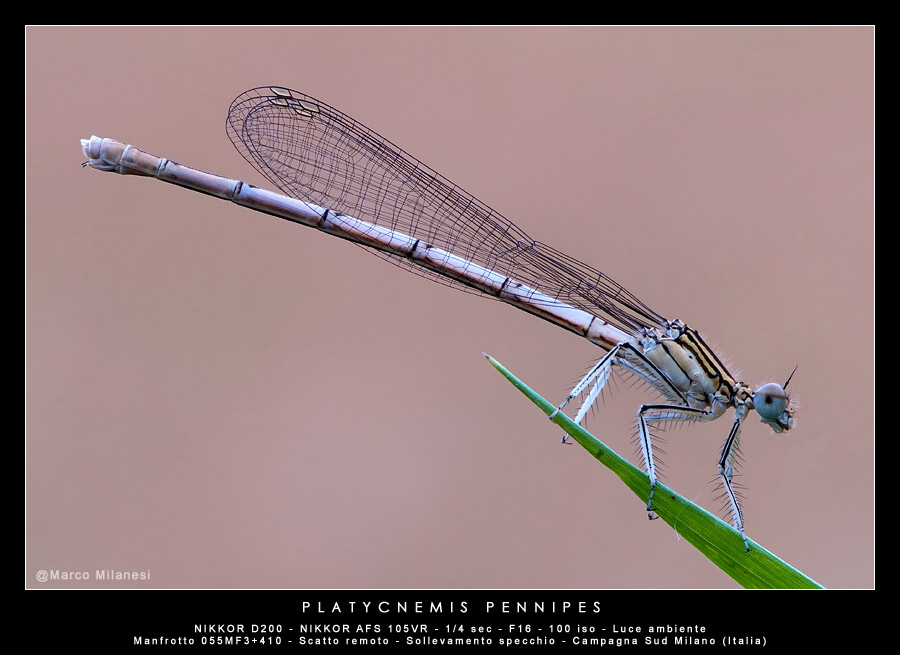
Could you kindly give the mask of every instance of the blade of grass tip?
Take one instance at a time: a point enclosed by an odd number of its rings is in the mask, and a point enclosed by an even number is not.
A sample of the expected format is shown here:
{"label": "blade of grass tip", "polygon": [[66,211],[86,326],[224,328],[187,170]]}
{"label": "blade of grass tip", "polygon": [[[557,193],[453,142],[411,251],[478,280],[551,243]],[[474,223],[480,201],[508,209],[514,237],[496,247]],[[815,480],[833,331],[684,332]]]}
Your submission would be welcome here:
{"label": "blade of grass tip", "polygon": [[[657,483],[654,499],[654,512],[666,523],[673,527],[679,535],[705,555],[708,559],[745,588],[823,588],[819,584],[751,540],[751,550],[747,553],[739,533],[731,526],[662,484]],[[579,444],[620,478],[641,500],[645,507],[649,497],[649,479],[647,475],[559,411],[552,420],[561,427]],[[547,415],[552,415],[557,408],[535,392],[489,355],[484,354],[485,358],[508,380]]]}

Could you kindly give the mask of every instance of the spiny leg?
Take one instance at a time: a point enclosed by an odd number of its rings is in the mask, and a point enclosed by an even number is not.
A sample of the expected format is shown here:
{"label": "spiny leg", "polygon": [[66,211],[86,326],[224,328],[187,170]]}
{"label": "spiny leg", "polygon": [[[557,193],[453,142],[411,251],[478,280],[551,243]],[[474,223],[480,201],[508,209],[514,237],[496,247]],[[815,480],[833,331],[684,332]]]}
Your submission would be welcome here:
{"label": "spiny leg", "polygon": [[644,462],[645,469],[649,477],[650,485],[650,492],[646,508],[648,513],[648,518],[652,520],[656,518],[652,511],[652,503],[657,480],[649,430],[648,419],[643,415],[647,405],[640,407],[638,412],[639,426],[639,441]]}
{"label": "spiny leg", "polygon": [[734,526],[740,533],[748,553],[750,549],[744,528],[742,510],[732,485],[732,480],[734,468],[734,462],[737,455],[742,424],[747,414],[747,405],[738,405],[736,413],[735,421],[724,444],[717,464],[719,474],[724,484],[732,515]]}
{"label": "spiny leg", "polygon": [[[585,388],[589,385],[593,385],[575,417],[574,422],[580,425],[587,411],[602,391],[609,378],[612,365],[616,362],[616,356],[620,348],[620,344],[607,353],[575,386],[566,398],[549,417],[551,420],[566,406],[569,401],[583,393]],[[568,434],[564,434],[562,442],[567,444]]]}
{"label": "spiny leg", "polygon": [[618,359],[611,358],[607,361],[602,369],[598,371],[596,378],[589,392],[585,397],[573,419],[576,424],[581,425],[586,415],[602,392],[608,381],[612,372],[612,366],[618,363]]}
{"label": "spiny leg", "polygon": [[653,512],[652,503],[657,479],[650,430],[650,424],[668,421],[695,420],[704,421],[713,420],[719,416],[711,411],[684,406],[665,404],[645,404],[638,409],[638,436],[645,469],[648,475],[650,483],[650,492],[647,505],[648,518],[652,520],[657,518]]}

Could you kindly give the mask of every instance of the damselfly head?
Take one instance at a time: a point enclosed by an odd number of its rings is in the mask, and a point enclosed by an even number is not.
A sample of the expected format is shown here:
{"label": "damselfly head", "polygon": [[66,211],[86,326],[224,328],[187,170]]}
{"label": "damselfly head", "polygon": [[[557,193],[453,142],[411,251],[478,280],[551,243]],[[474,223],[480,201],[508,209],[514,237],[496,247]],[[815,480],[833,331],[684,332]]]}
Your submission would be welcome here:
{"label": "damselfly head", "polygon": [[753,395],[753,407],[761,417],[761,421],[767,424],[777,433],[790,430],[793,426],[794,407],[786,389],[793,375],[793,371],[785,384],[769,383],[758,388]]}

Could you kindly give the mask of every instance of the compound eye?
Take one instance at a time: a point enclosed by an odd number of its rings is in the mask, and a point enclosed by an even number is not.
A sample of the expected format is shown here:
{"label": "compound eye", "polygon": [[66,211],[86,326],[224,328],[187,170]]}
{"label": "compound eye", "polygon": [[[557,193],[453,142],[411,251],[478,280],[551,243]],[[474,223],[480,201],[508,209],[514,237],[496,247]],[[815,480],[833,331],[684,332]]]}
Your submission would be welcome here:
{"label": "compound eye", "polygon": [[753,404],[755,409],[763,420],[770,421],[777,421],[785,411],[788,405],[789,399],[786,392],[783,387],[775,383],[768,383],[757,389],[753,396]]}

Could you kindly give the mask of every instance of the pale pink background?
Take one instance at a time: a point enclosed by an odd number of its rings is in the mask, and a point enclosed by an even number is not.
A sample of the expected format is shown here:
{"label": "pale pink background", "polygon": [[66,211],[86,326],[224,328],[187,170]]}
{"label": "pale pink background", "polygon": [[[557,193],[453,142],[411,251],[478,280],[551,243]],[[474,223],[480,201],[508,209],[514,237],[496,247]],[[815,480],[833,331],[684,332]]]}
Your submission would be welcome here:
{"label": "pale pink background", "polygon": [[[490,352],[549,399],[558,400],[601,352],[589,343],[502,304],[459,293],[404,272],[340,240],[148,179],[116,177],[80,167],[79,137],[112,137],[196,167],[259,184],[264,181],[233,149],[224,132],[225,113],[233,97],[253,86],[276,84],[307,92],[374,128],[515,221],[530,234],[609,273],[659,311],[688,321],[720,347],[751,384],[783,379],[799,364],[792,386],[800,401],[797,427],[789,436],[774,436],[753,417],[743,432],[748,535],[828,587],[874,586],[874,373],[873,30],[866,28],[35,28],[26,30],[26,585],[34,587],[37,570],[150,569],[151,581],[134,587],[597,588],[736,586],[662,522],[648,523],[640,502],[611,473],[577,447],[559,446],[559,431],[480,357]],[[669,434],[666,483],[716,512],[715,461],[729,426],[726,420]],[[597,436],[630,457],[634,410],[645,395],[624,387],[588,423]]]}

